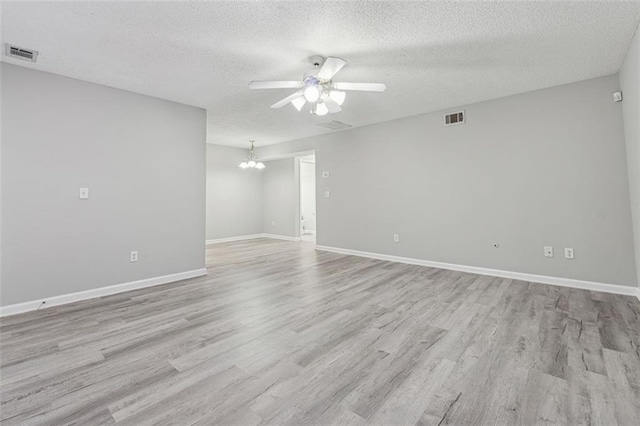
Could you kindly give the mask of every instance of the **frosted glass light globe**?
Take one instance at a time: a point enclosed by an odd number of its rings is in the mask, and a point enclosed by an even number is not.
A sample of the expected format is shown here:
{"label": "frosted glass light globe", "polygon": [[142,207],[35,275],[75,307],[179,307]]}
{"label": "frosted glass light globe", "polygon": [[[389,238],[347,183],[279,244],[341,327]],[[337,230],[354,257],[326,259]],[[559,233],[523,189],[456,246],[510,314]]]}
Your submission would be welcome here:
{"label": "frosted glass light globe", "polygon": [[323,116],[327,114],[329,111],[327,107],[324,103],[319,103],[316,105],[315,114],[319,116]]}
{"label": "frosted glass light globe", "polygon": [[307,101],[312,103],[317,101],[319,99],[320,95],[320,89],[315,85],[311,85],[304,89],[304,97]]}

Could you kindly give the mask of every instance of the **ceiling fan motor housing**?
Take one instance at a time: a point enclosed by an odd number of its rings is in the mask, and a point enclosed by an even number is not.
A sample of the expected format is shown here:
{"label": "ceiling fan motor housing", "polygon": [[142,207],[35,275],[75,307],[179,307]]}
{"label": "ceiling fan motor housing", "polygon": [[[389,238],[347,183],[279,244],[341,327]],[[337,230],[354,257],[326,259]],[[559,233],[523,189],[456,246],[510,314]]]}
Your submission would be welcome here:
{"label": "ceiling fan motor housing", "polygon": [[320,81],[315,74],[306,74],[303,80],[303,84],[306,88],[306,86],[317,85],[321,85]]}

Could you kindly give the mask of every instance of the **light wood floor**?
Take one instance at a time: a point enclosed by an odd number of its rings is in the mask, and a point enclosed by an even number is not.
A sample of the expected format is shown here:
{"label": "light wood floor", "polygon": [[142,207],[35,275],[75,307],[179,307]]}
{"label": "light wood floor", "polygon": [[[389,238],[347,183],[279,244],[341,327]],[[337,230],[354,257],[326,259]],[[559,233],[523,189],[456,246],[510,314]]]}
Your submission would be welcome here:
{"label": "light wood floor", "polygon": [[207,251],[209,276],[2,319],[1,402],[3,424],[127,424],[226,425],[285,424],[474,425],[561,424],[637,425],[640,412],[640,301],[632,298],[314,251],[312,244],[263,239],[210,246]]}

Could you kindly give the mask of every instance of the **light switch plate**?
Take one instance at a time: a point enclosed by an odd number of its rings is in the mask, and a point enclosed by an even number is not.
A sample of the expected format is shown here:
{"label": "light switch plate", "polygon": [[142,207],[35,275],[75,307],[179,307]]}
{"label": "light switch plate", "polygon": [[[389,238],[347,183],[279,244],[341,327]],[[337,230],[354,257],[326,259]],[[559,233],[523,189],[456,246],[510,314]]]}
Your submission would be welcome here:
{"label": "light switch plate", "polygon": [[325,199],[326,198],[330,198],[330,190],[329,192],[328,190],[324,192]]}
{"label": "light switch plate", "polygon": [[81,187],[79,190],[79,199],[88,199],[89,197],[89,188],[85,187]]}
{"label": "light switch plate", "polygon": [[322,173],[322,177],[324,178],[328,178],[330,175],[331,174],[327,171],[323,171]]}

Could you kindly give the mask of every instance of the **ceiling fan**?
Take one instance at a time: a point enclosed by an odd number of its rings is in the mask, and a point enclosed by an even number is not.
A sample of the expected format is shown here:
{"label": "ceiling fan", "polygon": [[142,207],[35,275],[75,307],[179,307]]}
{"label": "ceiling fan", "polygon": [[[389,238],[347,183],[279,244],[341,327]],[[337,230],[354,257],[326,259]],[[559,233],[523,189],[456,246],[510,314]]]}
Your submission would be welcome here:
{"label": "ceiling fan", "polygon": [[304,74],[302,81],[253,81],[249,83],[249,89],[300,89],[291,95],[272,105],[271,108],[280,108],[290,103],[300,112],[306,103],[310,103],[310,113],[321,116],[330,113],[336,113],[342,110],[341,106],[345,99],[346,95],[345,91],[360,91],[381,92],[386,89],[386,85],[381,83],[343,83],[333,82],[332,78],[346,65],[346,61],[335,57],[324,58],[320,56],[310,57],[315,69]]}

